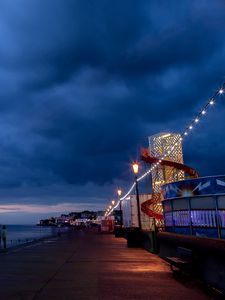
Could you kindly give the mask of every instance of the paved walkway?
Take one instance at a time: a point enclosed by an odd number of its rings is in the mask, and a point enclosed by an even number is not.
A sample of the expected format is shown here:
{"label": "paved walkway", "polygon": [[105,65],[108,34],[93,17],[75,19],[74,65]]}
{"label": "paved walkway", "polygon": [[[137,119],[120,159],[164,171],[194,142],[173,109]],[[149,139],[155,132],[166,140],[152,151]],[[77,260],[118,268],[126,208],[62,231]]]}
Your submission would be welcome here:
{"label": "paved walkway", "polygon": [[116,238],[112,235],[99,234],[95,232],[88,232],[78,231],[68,236],[64,236],[57,239],[48,240],[22,249],[18,249],[5,254],[0,254],[0,300],[9,300],[13,299],[28,300],[65,300],[78,299],[76,300],[88,299],[92,300],[99,299],[105,300],[116,299],[128,300],[137,299],[172,299],[193,300],[210,299],[204,292],[192,284],[188,283],[184,284],[174,279],[168,266],[165,262],[155,255],[149,253],[142,249],[127,248],[125,239],[120,238]]}

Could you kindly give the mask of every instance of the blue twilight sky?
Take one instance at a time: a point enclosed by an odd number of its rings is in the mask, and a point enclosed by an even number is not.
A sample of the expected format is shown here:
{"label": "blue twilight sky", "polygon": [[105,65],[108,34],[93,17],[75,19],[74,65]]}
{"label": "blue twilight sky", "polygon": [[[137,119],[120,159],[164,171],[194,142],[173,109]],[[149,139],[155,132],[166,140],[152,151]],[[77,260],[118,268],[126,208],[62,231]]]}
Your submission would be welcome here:
{"label": "blue twilight sky", "polygon": [[[0,0],[0,196],[0,223],[35,223],[39,218],[73,210],[92,209],[102,209],[113,196],[115,188],[119,183],[126,190],[131,184],[130,162],[138,157],[139,147],[147,145],[147,136],[163,131],[181,131],[225,79],[225,1],[200,1],[99,0]],[[202,175],[225,174],[224,154],[225,144],[225,97],[220,100],[211,110],[184,145],[184,158],[186,163],[196,168]]]}

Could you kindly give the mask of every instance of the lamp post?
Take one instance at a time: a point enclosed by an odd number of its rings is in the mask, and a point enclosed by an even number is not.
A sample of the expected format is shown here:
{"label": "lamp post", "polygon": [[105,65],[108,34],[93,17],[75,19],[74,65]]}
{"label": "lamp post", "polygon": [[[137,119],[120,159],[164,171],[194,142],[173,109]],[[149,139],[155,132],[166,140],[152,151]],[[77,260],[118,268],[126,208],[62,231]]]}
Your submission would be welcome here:
{"label": "lamp post", "polygon": [[122,227],[123,223],[122,213],[122,209],[121,204],[120,197],[122,193],[122,190],[120,189],[118,189],[117,192],[119,204],[120,212],[120,227]]}
{"label": "lamp post", "polygon": [[112,211],[111,211],[113,214],[113,209],[115,204],[115,200],[112,200],[111,203],[112,207]]}
{"label": "lamp post", "polygon": [[136,192],[137,204],[138,220],[138,226],[140,230],[142,229],[141,222],[140,207],[139,192],[138,185],[137,176],[139,168],[139,167],[138,163],[133,163],[132,168],[133,166],[133,171],[135,175]]}

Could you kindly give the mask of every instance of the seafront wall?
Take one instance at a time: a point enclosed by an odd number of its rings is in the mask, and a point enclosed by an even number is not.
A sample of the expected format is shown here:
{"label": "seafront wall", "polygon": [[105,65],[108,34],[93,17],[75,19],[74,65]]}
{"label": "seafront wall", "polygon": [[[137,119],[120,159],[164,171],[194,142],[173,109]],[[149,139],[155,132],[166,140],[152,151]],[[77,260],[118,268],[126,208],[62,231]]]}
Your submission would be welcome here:
{"label": "seafront wall", "polygon": [[194,259],[194,271],[197,277],[200,278],[209,285],[210,285],[225,293],[225,242],[224,240],[190,236],[183,235],[172,233],[163,232],[158,233],[157,238],[159,246],[159,256],[165,259],[167,257],[174,256],[178,256],[177,249],[179,247],[183,247],[192,250]]}

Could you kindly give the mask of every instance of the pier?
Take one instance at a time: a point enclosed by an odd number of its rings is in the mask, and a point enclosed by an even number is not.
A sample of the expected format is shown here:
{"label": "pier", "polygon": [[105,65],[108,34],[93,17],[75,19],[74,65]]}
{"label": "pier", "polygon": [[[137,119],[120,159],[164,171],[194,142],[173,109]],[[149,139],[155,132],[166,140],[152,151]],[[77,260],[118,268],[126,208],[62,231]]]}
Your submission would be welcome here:
{"label": "pier", "polygon": [[92,300],[99,299],[172,299],[212,299],[202,287],[186,280],[181,280],[174,278],[169,266],[166,262],[159,257],[140,248],[128,248],[125,239],[121,238],[116,238],[111,234],[104,234],[98,233],[94,230],[79,230],[59,237],[46,240],[20,248],[14,249],[0,255],[0,276],[1,288],[0,299],[41,300],[88,299]]}

